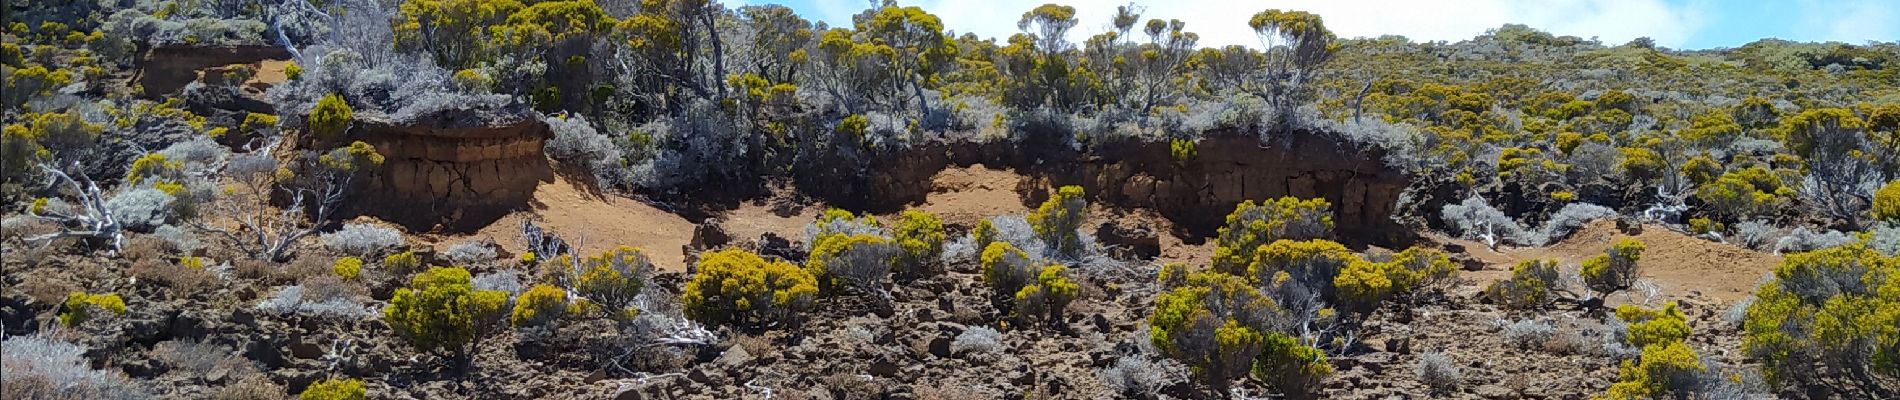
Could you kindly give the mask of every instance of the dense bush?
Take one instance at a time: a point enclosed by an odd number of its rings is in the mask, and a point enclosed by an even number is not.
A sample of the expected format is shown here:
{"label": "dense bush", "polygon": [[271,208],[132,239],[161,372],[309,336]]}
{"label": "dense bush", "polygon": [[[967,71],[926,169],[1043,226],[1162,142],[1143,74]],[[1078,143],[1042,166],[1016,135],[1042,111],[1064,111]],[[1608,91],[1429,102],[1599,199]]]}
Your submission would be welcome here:
{"label": "dense bush", "polygon": [[402,234],[395,229],[365,224],[353,224],[346,224],[337,231],[320,235],[320,239],[332,250],[343,253],[364,257],[370,257],[380,254],[385,251],[401,246],[404,242]]}
{"label": "dense bush", "polygon": [[1519,349],[1540,349],[1547,345],[1555,336],[1555,327],[1548,323],[1527,319],[1503,325],[1505,340]]}
{"label": "dense bush", "polygon": [[998,241],[992,243],[984,249],[980,257],[981,275],[983,282],[991,289],[991,298],[1004,307],[998,307],[1004,311],[1013,310],[1010,300],[1026,286],[1030,285],[1039,277],[1041,265],[1036,264],[1029,254],[1006,242]]}
{"label": "dense bush", "polygon": [[451,246],[442,253],[445,258],[456,263],[467,264],[479,264],[493,261],[497,256],[496,250],[488,244],[476,241],[465,241]]}
{"label": "dense bush", "polygon": [[1874,220],[1900,224],[1900,178],[1889,182],[1876,191],[1872,202],[1871,213]]}
{"label": "dense bush", "polygon": [[1332,285],[1337,291],[1340,304],[1362,310],[1374,308],[1388,297],[1397,294],[1409,293],[1422,288],[1438,286],[1450,279],[1455,272],[1455,268],[1447,256],[1437,251],[1419,247],[1413,247],[1396,254],[1390,262],[1373,262],[1360,259],[1351,260],[1332,280]]}
{"label": "dense bush", "polygon": [[599,132],[584,117],[577,115],[563,115],[543,118],[552,133],[552,137],[543,146],[549,157],[562,164],[589,173],[597,182],[605,184],[616,182],[624,167],[623,153],[608,136]]}
{"label": "dense bush", "polygon": [[1581,266],[1580,275],[1586,287],[1604,296],[1630,287],[1639,276],[1638,263],[1646,246],[1641,242],[1634,239],[1621,239],[1616,242],[1603,254],[1584,260]]}
{"label": "dense bush", "polygon": [[901,251],[898,245],[883,237],[864,234],[850,235],[834,234],[821,237],[813,247],[805,268],[813,276],[819,279],[821,289],[840,287],[850,288],[882,298],[884,294],[883,284],[889,276],[893,265],[900,257]]}
{"label": "dense bush", "polygon": [[11,398],[36,399],[74,399],[119,400],[147,399],[152,397],[148,392],[114,368],[92,370],[90,361],[85,357],[86,347],[56,339],[45,331],[36,334],[8,336],[0,344],[0,392]]}
{"label": "dense bush", "polygon": [[412,345],[423,351],[446,351],[465,357],[471,349],[470,345],[476,342],[500,321],[506,311],[507,293],[499,291],[482,291],[473,289],[469,272],[461,268],[436,267],[415,276],[407,287],[397,289],[383,312],[384,319],[395,332]]}
{"label": "dense bush", "polygon": [[423,266],[419,257],[413,251],[404,251],[384,257],[382,262],[384,267],[397,274],[406,275],[417,271]]}
{"label": "dense bush", "polygon": [[364,382],[359,379],[327,379],[310,384],[299,396],[299,400],[367,400],[367,393]]}
{"label": "dense bush", "polygon": [[687,284],[680,298],[687,316],[703,323],[754,326],[794,321],[797,313],[810,307],[818,291],[817,280],[807,271],[784,261],[768,261],[753,253],[739,249],[725,249],[701,254],[695,275]]}
{"label": "dense bush", "polygon": [[1817,232],[1804,227],[1795,229],[1778,240],[1775,245],[1775,252],[1781,254],[1814,251],[1843,245],[1853,242],[1853,238],[1844,233],[1833,230]]}
{"label": "dense bush", "polygon": [[567,292],[556,286],[545,284],[537,284],[519,295],[515,302],[509,318],[511,324],[518,327],[540,325],[556,320],[566,313],[569,307]]}
{"label": "dense bush", "polygon": [[1070,185],[1061,187],[1027,217],[1038,238],[1047,245],[1053,256],[1069,259],[1079,259],[1086,247],[1080,236],[1079,230],[1085,217],[1087,205],[1082,187]]}
{"label": "dense bush", "polygon": [[628,319],[639,313],[635,303],[652,272],[653,268],[648,258],[641,250],[626,246],[619,247],[563,266],[557,279],[578,299],[599,307],[613,317],[619,319]]}
{"label": "dense bush", "polygon": [[113,315],[124,315],[127,311],[127,307],[123,299],[117,293],[90,294],[83,292],[72,292],[60,306],[60,311],[57,317],[61,325],[69,327],[79,326],[89,320],[99,311],[109,312]]}
{"label": "dense bush", "polygon": [[896,264],[897,276],[906,279],[920,277],[931,273],[944,250],[944,244],[947,237],[941,220],[936,215],[923,211],[910,210],[903,213],[894,232],[894,238],[901,251]]}
{"label": "dense bush", "polygon": [[1496,281],[1486,288],[1484,293],[1491,300],[1507,307],[1525,309],[1540,309],[1546,307],[1557,298],[1555,293],[1559,288],[1555,286],[1560,284],[1556,261],[1534,259],[1523,261],[1513,267],[1510,279]]}
{"label": "dense bush", "polygon": [[1617,318],[1629,324],[1625,338],[1628,344],[1642,349],[1638,360],[1625,360],[1619,371],[1619,378],[1601,399],[1651,399],[1673,394],[1679,395],[1697,391],[1703,387],[1702,381],[1708,379],[1701,376],[1707,370],[1700,358],[1685,342],[1691,332],[1686,317],[1673,302],[1658,310],[1648,309],[1633,305],[1622,305],[1616,311]]}
{"label": "dense bush", "polygon": [[[1263,285],[1275,282],[1290,282],[1312,291],[1324,299],[1334,299],[1335,278],[1349,265],[1363,260],[1339,243],[1328,240],[1317,239],[1304,241],[1280,240],[1259,248],[1253,260],[1247,265],[1246,274],[1254,283]],[[1391,287],[1389,282],[1383,286]]]}
{"label": "dense bush", "polygon": [[1281,391],[1296,396],[1310,391],[1320,378],[1331,373],[1331,368],[1321,351],[1300,344],[1286,333],[1292,328],[1292,322],[1279,305],[1256,289],[1245,279],[1223,273],[1203,272],[1184,278],[1184,285],[1163,293],[1156,300],[1154,310],[1149,319],[1150,340],[1161,353],[1189,365],[1203,382],[1223,393],[1231,380],[1243,377],[1251,371]]}
{"label": "dense bush", "polygon": [[1326,200],[1317,198],[1303,200],[1291,197],[1284,197],[1273,201],[1256,204],[1252,200],[1240,202],[1226,218],[1226,222],[1219,230],[1212,267],[1216,270],[1236,274],[1247,272],[1246,267],[1255,261],[1255,252],[1263,246],[1282,240],[1304,240],[1328,237],[1334,225],[1330,205]]}
{"label": "dense bush", "polygon": [[1866,390],[1877,397],[1895,394],[1892,387],[1882,387],[1880,381],[1900,378],[1900,312],[1900,258],[1883,255],[1859,243],[1805,253],[1789,254],[1775,271],[1773,280],[1762,285],[1756,292],[1757,299],[1747,309],[1743,323],[1743,348],[1750,356],[1759,359],[1770,381],[1783,386],[1824,387],[1847,392]]}
{"label": "dense bush", "polygon": [[330,94],[321,98],[309,115],[307,124],[310,133],[320,140],[325,141],[338,141],[344,139],[353,118],[353,110],[341,96],[334,94]]}
{"label": "dense bush", "polygon": [[1448,355],[1440,352],[1421,353],[1414,369],[1415,374],[1421,383],[1425,384],[1435,393],[1447,393],[1455,389],[1463,381],[1462,374],[1457,365]]}
{"label": "dense bush", "polygon": [[1502,212],[1491,206],[1482,198],[1473,196],[1457,204],[1448,204],[1441,209],[1441,217],[1449,225],[1454,228],[1461,237],[1484,240],[1489,247],[1495,248],[1506,240],[1510,240],[1523,236],[1523,227]]}
{"label": "dense bush", "polygon": [[332,268],[335,275],[346,280],[355,280],[359,275],[363,266],[363,261],[355,257],[342,257],[335,261]]}

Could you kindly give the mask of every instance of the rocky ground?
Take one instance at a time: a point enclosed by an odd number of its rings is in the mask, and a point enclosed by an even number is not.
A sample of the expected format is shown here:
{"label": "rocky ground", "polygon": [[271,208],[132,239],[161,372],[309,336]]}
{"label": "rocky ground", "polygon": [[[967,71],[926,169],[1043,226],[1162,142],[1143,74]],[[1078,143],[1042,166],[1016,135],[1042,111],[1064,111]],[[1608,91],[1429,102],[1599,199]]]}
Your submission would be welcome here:
{"label": "rocky ground", "polygon": [[[1103,240],[1119,243],[1121,261],[1077,269],[1084,292],[1064,320],[1044,326],[1019,326],[993,308],[969,250],[952,251],[941,275],[892,285],[893,304],[881,308],[864,296],[826,296],[801,324],[754,331],[723,329],[667,344],[654,339],[681,331],[656,321],[678,321],[678,310],[661,305],[647,311],[663,317],[632,324],[600,319],[564,321],[553,328],[495,328],[467,361],[421,354],[399,340],[377,314],[403,278],[371,267],[356,281],[341,281],[328,272],[337,255],[312,244],[286,265],[269,265],[211,249],[212,266],[195,270],[175,265],[176,253],[148,235],[136,235],[120,258],[73,254],[68,246],[28,246],[8,236],[0,315],[9,336],[40,332],[84,344],[92,366],[121,372],[165,398],[280,398],[322,378],[353,377],[367,380],[372,398],[861,399],[1060,399],[1217,397],[1192,384],[1186,367],[1154,355],[1144,323],[1159,288],[1153,281],[1156,265],[1167,260],[1203,263],[1210,246],[1204,240],[1178,237],[1165,219],[1148,210],[1093,207],[1089,221]],[[1724,315],[1746,292],[1737,281],[1766,272],[1779,258],[1654,228],[1634,233],[1606,221],[1591,225],[1553,247],[1489,250],[1474,243],[1426,236],[1461,262],[1465,270],[1454,284],[1385,305],[1359,324],[1357,339],[1331,358],[1337,372],[1324,381],[1322,398],[1587,398],[1603,392],[1617,376],[1617,364],[1636,353],[1615,339],[1614,316],[1575,307],[1535,312],[1507,311],[1481,300],[1478,292],[1520,259],[1553,257],[1568,263],[1594,254],[1614,238],[1634,235],[1652,244],[1643,273],[1658,284],[1655,296],[1615,296],[1610,303],[1677,301],[1691,318],[1692,344],[1713,366],[1737,365],[1738,339]],[[675,304],[694,250],[713,245],[737,245],[769,254],[797,253],[797,246],[774,238],[797,238],[820,206],[788,198],[751,203],[698,225],[644,203],[588,194],[555,181],[536,193],[536,209],[509,216],[473,235],[411,237],[411,246],[427,258],[438,248],[470,239],[496,242],[500,260],[467,265],[478,277],[504,271],[533,276],[511,259],[522,247],[518,225],[532,219],[596,248],[617,244],[644,246],[662,271],[649,288],[649,305]],[[1022,213],[1018,179],[1004,171],[948,170],[924,208],[942,214],[956,236],[984,214]],[[123,295],[130,312],[63,329],[54,319],[59,303],[72,291]],[[348,300],[328,318],[261,308],[293,283],[311,299],[321,295]],[[1427,353],[1447,356],[1460,378],[1452,385],[1432,387],[1415,370]],[[1548,325],[1542,334],[1507,334],[1511,324]],[[1269,392],[1256,384],[1242,384],[1232,394],[1259,397]],[[1711,276],[1717,262],[1728,269]]]}

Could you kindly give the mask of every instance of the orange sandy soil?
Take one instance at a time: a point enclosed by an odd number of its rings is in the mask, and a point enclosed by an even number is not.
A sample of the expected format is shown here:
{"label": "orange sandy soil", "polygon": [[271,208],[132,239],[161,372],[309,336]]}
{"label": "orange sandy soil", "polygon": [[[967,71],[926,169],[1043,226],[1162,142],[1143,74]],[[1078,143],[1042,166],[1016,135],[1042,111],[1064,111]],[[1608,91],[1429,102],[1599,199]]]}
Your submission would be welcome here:
{"label": "orange sandy soil", "polygon": [[[1641,276],[1657,282],[1663,299],[1677,299],[1699,296],[1727,304],[1745,298],[1754,291],[1765,275],[1771,273],[1781,262],[1780,256],[1697,238],[1656,225],[1645,225],[1641,233],[1632,237],[1645,243],[1646,249],[1638,265]],[[1601,220],[1587,225],[1556,245],[1536,248],[1518,248],[1500,247],[1496,252],[1486,248],[1481,242],[1465,240],[1448,240],[1464,246],[1473,257],[1486,263],[1483,271],[1465,272],[1463,276],[1481,283],[1508,278],[1511,267],[1520,261],[1539,258],[1555,259],[1564,267],[1575,267],[1586,259],[1601,254],[1616,240],[1632,236],[1621,233],[1612,220]],[[1613,296],[1610,300],[1618,300],[1620,296]]]}

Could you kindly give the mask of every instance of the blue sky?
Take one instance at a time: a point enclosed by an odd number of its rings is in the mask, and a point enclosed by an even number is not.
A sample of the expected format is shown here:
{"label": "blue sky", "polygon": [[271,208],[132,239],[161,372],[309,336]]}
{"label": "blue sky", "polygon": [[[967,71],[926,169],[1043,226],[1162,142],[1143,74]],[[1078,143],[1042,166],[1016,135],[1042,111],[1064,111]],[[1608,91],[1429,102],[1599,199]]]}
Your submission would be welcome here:
{"label": "blue sky", "polygon": [[[1466,39],[1506,23],[1520,23],[1558,34],[1598,38],[1608,44],[1619,44],[1637,37],[1650,36],[1660,45],[1684,49],[1732,47],[1768,37],[1802,41],[1839,41],[1853,43],[1900,40],[1900,0],[1458,0],[1454,1],[1296,0],[1139,0],[1134,3],[1146,9],[1143,18],[1182,19],[1188,30],[1202,35],[1202,45],[1259,45],[1245,21],[1255,12],[1269,8],[1294,9],[1319,13],[1334,32],[1344,37],[1368,37],[1395,33],[1417,41]],[[943,18],[947,29],[1001,38],[1016,32],[1015,23],[1021,13],[1046,1],[982,0],[907,0],[902,5],[918,5]],[[728,5],[776,3],[788,5],[807,18],[848,26],[849,16],[870,6],[870,0],[736,0]],[[1129,0],[1069,0],[1056,2],[1076,7],[1081,23],[1071,32],[1076,40],[1107,30],[1107,21],[1117,5],[1127,4]]]}

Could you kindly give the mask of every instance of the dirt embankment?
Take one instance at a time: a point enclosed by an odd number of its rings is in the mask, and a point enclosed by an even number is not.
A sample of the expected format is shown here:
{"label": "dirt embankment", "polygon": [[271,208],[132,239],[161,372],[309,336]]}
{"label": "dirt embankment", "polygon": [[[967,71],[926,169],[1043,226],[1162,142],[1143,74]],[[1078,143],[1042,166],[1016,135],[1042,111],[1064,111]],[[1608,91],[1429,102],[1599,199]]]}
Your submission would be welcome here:
{"label": "dirt embankment", "polygon": [[213,47],[170,45],[162,45],[143,49],[136,62],[138,76],[135,80],[140,84],[145,96],[156,99],[174,95],[190,83],[204,79],[209,68],[235,65],[250,65],[255,70],[275,69],[282,71],[281,62],[291,59],[291,54],[282,46],[264,45]]}
{"label": "dirt embankment", "polygon": [[1117,207],[1150,209],[1173,221],[1184,237],[1210,237],[1238,202],[1288,196],[1325,198],[1333,204],[1339,237],[1362,244],[1400,245],[1412,242],[1413,234],[1392,219],[1398,199],[1408,184],[1402,173],[1383,164],[1381,150],[1360,148],[1318,133],[1292,132],[1265,144],[1253,135],[1211,133],[1199,141],[1197,155],[1177,160],[1167,141],[1127,139],[1098,144],[1085,154],[1026,154],[1024,150],[1005,143],[936,143],[919,145],[894,155],[879,157],[864,176],[838,176],[834,174],[799,176],[799,187],[812,196],[841,207],[885,213],[924,203],[936,190],[936,175],[948,169],[978,165],[1014,170],[1033,183],[1023,186],[1032,202],[1039,199],[1047,188],[1065,185],[1083,185],[1092,200]]}

